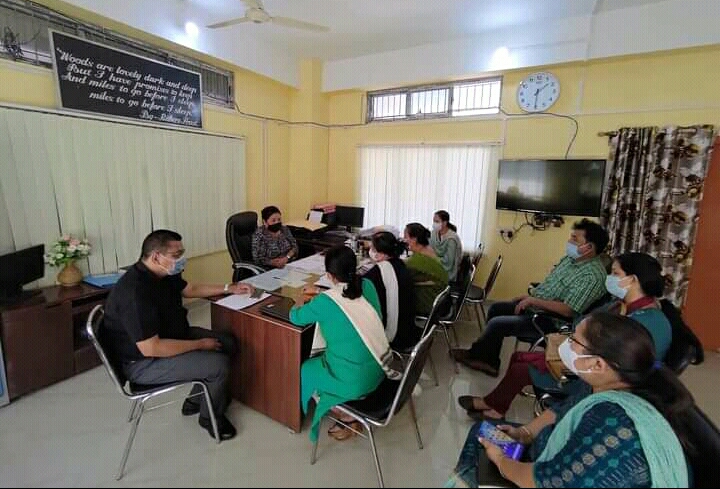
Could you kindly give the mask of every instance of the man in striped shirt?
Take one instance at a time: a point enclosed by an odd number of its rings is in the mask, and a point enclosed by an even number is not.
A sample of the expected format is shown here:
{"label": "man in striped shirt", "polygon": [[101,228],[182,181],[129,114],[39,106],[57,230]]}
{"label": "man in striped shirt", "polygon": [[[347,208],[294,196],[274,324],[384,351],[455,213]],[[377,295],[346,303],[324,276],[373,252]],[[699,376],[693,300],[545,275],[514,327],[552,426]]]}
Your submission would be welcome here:
{"label": "man in striped shirt", "polygon": [[505,337],[524,337],[536,335],[537,331],[531,323],[531,312],[540,310],[550,312],[571,319],[585,312],[591,305],[605,294],[605,280],[607,272],[599,254],[605,250],[609,240],[607,232],[598,224],[586,218],[574,224],[570,237],[566,245],[566,254],[542,283],[532,290],[530,295],[518,297],[509,302],[499,302],[492,305],[488,312],[488,323],[483,335],[467,350],[456,349],[452,351],[456,360],[473,369],[481,371],[496,378],[500,365],[500,351]]}

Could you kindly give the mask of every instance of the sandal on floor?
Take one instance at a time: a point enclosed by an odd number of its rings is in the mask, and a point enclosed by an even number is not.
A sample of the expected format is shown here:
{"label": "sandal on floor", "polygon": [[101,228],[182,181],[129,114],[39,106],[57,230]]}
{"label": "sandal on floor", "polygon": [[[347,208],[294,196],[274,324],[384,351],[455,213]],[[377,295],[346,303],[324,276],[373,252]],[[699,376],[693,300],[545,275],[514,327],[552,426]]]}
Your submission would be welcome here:
{"label": "sandal on floor", "polygon": [[348,428],[336,422],[328,431],[328,435],[334,439],[338,441],[342,441],[350,438],[356,435],[356,431],[358,432],[362,431],[362,425],[356,421],[346,423],[353,429]]}

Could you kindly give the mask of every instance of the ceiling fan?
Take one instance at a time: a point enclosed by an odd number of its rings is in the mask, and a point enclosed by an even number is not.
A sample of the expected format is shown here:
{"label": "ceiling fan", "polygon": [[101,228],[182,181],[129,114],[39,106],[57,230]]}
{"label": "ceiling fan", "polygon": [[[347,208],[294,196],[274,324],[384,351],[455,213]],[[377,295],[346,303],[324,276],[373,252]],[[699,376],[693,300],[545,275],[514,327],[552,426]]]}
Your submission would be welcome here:
{"label": "ceiling fan", "polygon": [[211,29],[217,29],[243,23],[252,22],[257,24],[272,23],[284,26],[318,32],[326,32],[330,30],[329,27],[306,22],[291,18],[279,16],[272,16],[265,10],[261,0],[242,0],[247,7],[244,17],[228,20],[206,26]]}

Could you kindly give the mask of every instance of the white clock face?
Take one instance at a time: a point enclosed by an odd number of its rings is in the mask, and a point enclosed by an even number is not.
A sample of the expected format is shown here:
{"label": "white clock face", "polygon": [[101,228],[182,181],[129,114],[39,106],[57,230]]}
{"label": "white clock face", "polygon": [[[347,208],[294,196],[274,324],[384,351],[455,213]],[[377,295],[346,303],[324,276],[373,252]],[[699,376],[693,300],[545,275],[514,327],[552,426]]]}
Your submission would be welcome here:
{"label": "white clock face", "polygon": [[523,80],[518,87],[517,96],[517,101],[520,108],[527,112],[541,112],[550,108],[557,100],[560,94],[560,85],[559,81],[554,75],[544,72],[538,72],[530,75]]}

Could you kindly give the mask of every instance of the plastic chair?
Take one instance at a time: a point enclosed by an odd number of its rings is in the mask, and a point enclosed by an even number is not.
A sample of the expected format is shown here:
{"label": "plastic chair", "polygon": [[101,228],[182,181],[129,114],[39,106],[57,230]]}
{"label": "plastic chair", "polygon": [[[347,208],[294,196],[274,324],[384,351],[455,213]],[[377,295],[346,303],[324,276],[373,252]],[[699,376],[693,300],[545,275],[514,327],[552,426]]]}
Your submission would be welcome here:
{"label": "plastic chair", "polygon": [[[424,449],[419,429],[412,394],[429,356],[435,330],[438,326],[434,325],[413,349],[400,380],[393,380],[385,378],[378,388],[363,399],[340,404],[334,408],[339,411],[345,416],[350,417],[359,422],[364,428],[367,434],[356,432],[360,436],[369,440],[377,473],[379,487],[385,487],[376,447],[373,428],[386,427],[407,402],[415,429],[419,449]],[[318,440],[313,445],[311,457],[311,464],[316,463],[317,457]],[[350,429],[351,427],[331,415],[327,415],[330,419]]]}
{"label": "plastic chair", "polygon": [[258,217],[256,212],[252,211],[245,211],[233,215],[228,218],[226,222],[226,241],[229,253],[233,262],[233,282],[237,282],[246,278],[266,272],[266,270],[253,262],[252,251],[252,236],[257,228],[257,223]]}
{"label": "plastic chair", "polygon": [[221,441],[210,395],[205,383],[199,380],[178,382],[158,385],[144,385],[128,383],[119,365],[115,365],[107,354],[102,344],[102,325],[104,317],[104,310],[102,305],[97,305],[92,310],[87,320],[86,327],[87,334],[93,345],[117,391],[126,399],[132,401],[128,422],[132,422],[131,429],[115,480],[120,480],[123,476],[128,456],[140,421],[144,413],[171,404],[167,403],[145,409],[146,402],[156,397],[182,388],[193,387],[197,385],[201,387],[202,392],[194,395],[203,395],[209,408],[212,427],[218,444]]}

